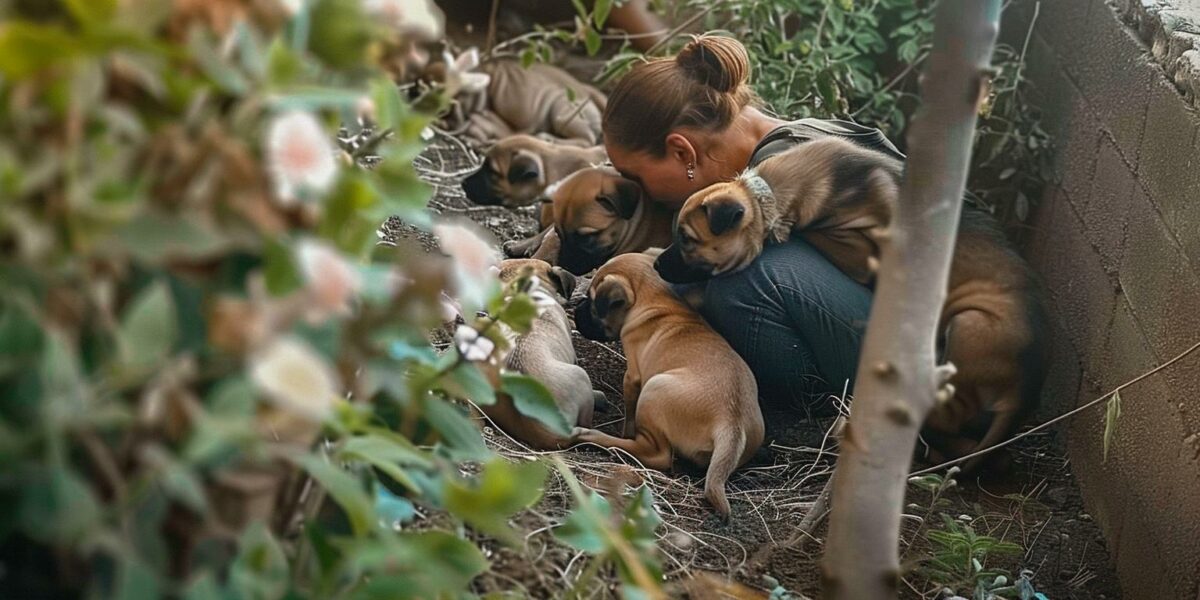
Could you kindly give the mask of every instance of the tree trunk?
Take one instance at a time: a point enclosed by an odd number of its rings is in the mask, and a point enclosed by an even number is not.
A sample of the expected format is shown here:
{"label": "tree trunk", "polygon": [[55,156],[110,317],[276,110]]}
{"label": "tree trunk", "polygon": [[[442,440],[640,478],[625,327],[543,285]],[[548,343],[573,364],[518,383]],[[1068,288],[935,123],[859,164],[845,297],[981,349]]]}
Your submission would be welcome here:
{"label": "tree trunk", "polygon": [[855,398],[835,472],[830,530],[822,567],[825,599],[872,600],[896,597],[901,577],[898,552],[900,522],[909,468],[920,426],[935,404],[936,393],[953,370],[935,366],[936,329],[946,295],[947,281],[969,162],[977,110],[986,88],[989,61],[998,29],[1000,0],[941,0],[935,19],[933,46],[921,84],[921,106],[910,127],[906,173],[888,241],[882,247],[879,276],[855,386]]}

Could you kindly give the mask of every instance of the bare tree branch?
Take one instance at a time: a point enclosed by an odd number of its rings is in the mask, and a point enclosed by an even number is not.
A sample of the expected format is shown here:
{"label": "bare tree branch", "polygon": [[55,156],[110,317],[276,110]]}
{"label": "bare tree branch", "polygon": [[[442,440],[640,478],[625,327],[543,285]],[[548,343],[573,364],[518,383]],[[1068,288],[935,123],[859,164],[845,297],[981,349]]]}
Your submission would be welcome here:
{"label": "bare tree branch", "polygon": [[998,28],[1001,0],[955,0],[940,2],[935,21],[933,45],[922,80],[922,105],[912,122],[908,139],[910,151],[898,209],[881,255],[880,272],[854,391],[855,398],[835,471],[831,523],[823,566],[824,598],[863,600],[895,598],[901,579],[898,551],[900,522],[909,468],[920,426],[935,403],[935,393],[948,376],[947,370],[935,366],[935,342],[938,319],[945,301],[948,276],[967,173],[977,111],[989,73],[988,66]]}

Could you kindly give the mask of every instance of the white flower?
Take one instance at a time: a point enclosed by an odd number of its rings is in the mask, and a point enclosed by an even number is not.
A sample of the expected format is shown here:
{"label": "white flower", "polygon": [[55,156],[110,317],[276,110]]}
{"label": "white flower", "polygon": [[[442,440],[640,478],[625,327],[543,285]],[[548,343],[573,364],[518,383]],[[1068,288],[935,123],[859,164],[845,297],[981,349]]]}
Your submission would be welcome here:
{"label": "white flower", "polygon": [[443,61],[446,66],[445,80],[444,84],[448,94],[453,97],[461,93],[475,94],[485,91],[490,82],[490,74],[473,72],[480,64],[479,51],[473,47],[460,54],[457,58],[452,56],[449,52],[443,52]]}
{"label": "white flower", "polygon": [[308,112],[294,111],[277,116],[271,123],[267,136],[267,157],[268,167],[274,180],[275,190],[279,200],[286,206],[293,205],[300,194],[309,193],[319,194],[328,190],[335,181],[337,173],[334,148],[330,137],[315,117]]}
{"label": "white flower", "polygon": [[282,7],[289,16],[294,16],[299,12],[305,3],[305,0],[278,0],[279,5]]}
{"label": "white flower", "polygon": [[454,260],[454,276],[456,287],[457,298],[469,311],[483,304],[488,292],[495,286],[495,279],[491,268],[497,265],[500,259],[498,251],[477,233],[475,229],[463,224],[439,224],[432,228],[442,250]]}
{"label": "white flower", "polygon": [[462,357],[469,361],[478,362],[487,361],[495,349],[495,343],[490,339],[482,335],[476,330],[466,325],[459,325],[454,336],[455,346]]}
{"label": "white flower", "polygon": [[313,302],[313,307],[322,315],[335,314],[347,316],[350,312],[350,303],[362,289],[363,283],[360,271],[329,244],[319,241],[305,238],[296,244],[296,259],[307,290]]}
{"label": "white flower", "polygon": [[324,421],[331,416],[340,386],[336,373],[320,356],[305,343],[296,338],[288,336],[276,339],[260,352],[251,357],[249,370],[252,381],[267,399],[282,409],[316,422]]}
{"label": "white flower", "polygon": [[449,323],[454,322],[462,316],[462,308],[457,302],[443,291],[440,296],[440,314],[444,323]]}
{"label": "white flower", "polygon": [[366,12],[375,17],[385,24],[395,28],[400,33],[420,38],[426,41],[435,41],[441,37],[444,29],[444,15],[431,0],[363,0],[363,6]]}

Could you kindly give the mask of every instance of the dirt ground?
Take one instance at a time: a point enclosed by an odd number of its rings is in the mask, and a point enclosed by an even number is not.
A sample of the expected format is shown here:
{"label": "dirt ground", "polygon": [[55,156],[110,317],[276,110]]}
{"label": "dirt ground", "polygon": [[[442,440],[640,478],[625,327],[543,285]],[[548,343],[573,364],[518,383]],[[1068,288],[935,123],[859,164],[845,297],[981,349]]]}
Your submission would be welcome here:
{"label": "dirt ground", "polygon": [[[767,410],[768,440],[752,462],[734,474],[728,485],[734,516],[724,524],[710,510],[702,495],[703,472],[686,469],[668,475],[645,469],[628,456],[585,446],[557,453],[583,483],[608,494],[643,482],[649,485],[665,524],[659,530],[664,576],[672,582],[699,570],[713,571],[766,591],[778,583],[796,598],[818,597],[822,528],[801,548],[775,547],[793,533],[830,475],[837,448],[826,434],[836,414],[818,418],[793,409]],[[980,534],[1015,543],[1023,549],[1020,555],[986,559],[984,566],[1014,575],[1028,568],[1037,589],[1052,600],[1120,598],[1119,587],[1098,527],[1085,511],[1060,439],[1049,432],[1023,438],[1010,453],[1012,467],[1002,480],[979,483],[966,482],[947,491],[939,508],[930,510],[930,493],[910,485],[903,536],[904,598],[937,598],[943,586],[930,580],[921,568],[931,556],[927,530],[942,528],[942,512]],[[478,537],[493,566],[473,583],[476,591],[539,598],[562,597],[584,569],[587,557],[554,540],[549,529],[565,517],[572,502],[560,477],[554,475],[540,504],[514,521],[526,533],[524,547],[515,550]],[[537,225],[531,209],[515,210],[470,205],[458,184],[478,158],[459,140],[439,135],[416,163],[423,176],[438,189],[429,207],[442,218],[467,218],[489,229],[500,243],[534,234]],[[608,393],[609,406],[597,416],[600,428],[616,434],[621,423],[621,383],[625,366],[619,343],[601,344],[575,336],[576,350],[595,387]],[[482,421],[487,442],[507,457],[528,458],[534,454]],[[418,241],[427,251],[435,246],[431,238],[393,219],[380,232],[388,239]],[[615,575],[606,567],[587,597],[617,597]],[[969,584],[952,584],[960,595],[971,597]],[[437,526],[441,518],[430,516],[425,526]]]}

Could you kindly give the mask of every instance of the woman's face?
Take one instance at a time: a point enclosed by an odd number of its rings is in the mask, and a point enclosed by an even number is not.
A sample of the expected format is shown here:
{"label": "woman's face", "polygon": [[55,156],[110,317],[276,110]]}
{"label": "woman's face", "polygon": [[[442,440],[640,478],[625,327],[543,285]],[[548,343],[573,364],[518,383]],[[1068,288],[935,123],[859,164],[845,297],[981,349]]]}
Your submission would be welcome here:
{"label": "woman's face", "polygon": [[690,195],[716,181],[706,181],[702,169],[695,169],[695,179],[688,179],[687,174],[688,161],[670,152],[661,157],[654,157],[644,152],[632,152],[610,145],[607,149],[609,157],[613,165],[623,176],[638,183],[652,200],[676,208],[680,207]]}

